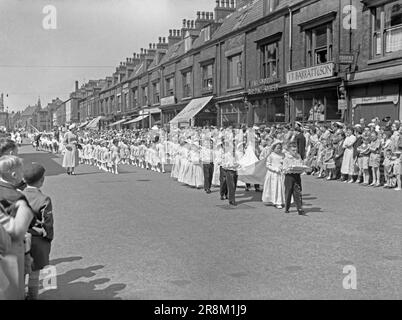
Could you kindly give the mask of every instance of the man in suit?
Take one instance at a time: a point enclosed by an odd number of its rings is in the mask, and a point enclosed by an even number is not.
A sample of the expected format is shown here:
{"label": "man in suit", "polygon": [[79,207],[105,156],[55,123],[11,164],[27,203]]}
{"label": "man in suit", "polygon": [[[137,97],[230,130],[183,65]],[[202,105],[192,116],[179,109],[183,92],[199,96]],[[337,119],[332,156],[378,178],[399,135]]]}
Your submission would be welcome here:
{"label": "man in suit", "polygon": [[301,123],[297,122],[295,126],[296,135],[295,140],[297,147],[298,154],[301,156],[302,160],[304,160],[306,155],[306,139],[303,132]]}

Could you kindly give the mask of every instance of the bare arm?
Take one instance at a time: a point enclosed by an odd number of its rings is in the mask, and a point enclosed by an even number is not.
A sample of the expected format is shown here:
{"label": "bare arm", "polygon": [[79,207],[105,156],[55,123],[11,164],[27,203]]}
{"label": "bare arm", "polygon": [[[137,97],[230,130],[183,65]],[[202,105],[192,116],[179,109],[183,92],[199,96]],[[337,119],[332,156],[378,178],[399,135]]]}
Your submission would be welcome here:
{"label": "bare arm", "polygon": [[25,201],[21,200],[19,200],[15,205],[17,210],[16,217],[15,215],[14,221],[14,225],[13,229],[10,234],[13,240],[19,241],[24,239],[25,233],[26,233],[33,218],[33,214],[31,210]]}

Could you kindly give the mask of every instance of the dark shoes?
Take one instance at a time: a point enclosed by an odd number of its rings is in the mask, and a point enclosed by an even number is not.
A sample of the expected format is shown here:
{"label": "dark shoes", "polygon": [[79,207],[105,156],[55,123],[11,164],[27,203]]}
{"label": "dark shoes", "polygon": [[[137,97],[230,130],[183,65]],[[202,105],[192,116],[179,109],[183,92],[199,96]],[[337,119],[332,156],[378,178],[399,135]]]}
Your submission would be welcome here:
{"label": "dark shoes", "polygon": [[306,216],[306,214],[304,210],[298,210],[298,215],[302,216]]}
{"label": "dark shoes", "polygon": [[232,201],[228,203],[232,206],[237,206],[237,203],[236,202],[232,202]]}
{"label": "dark shoes", "polygon": [[228,199],[228,197],[226,196],[221,196],[221,200],[223,201]]}
{"label": "dark shoes", "polygon": [[211,194],[212,193],[211,190],[206,190],[207,195],[208,194]]}

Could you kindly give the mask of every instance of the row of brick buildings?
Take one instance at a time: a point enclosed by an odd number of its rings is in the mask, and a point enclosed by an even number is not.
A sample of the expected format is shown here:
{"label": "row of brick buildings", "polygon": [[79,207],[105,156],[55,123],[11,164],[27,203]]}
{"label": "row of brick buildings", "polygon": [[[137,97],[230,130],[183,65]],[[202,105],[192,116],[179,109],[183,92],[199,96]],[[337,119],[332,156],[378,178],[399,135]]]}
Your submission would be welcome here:
{"label": "row of brick buildings", "polygon": [[75,90],[71,95],[70,115],[66,122],[86,122],[92,120],[90,126],[129,127],[147,127],[155,124],[202,125],[219,125],[258,124],[300,121],[326,121],[343,120],[353,124],[362,117],[369,119],[375,116],[402,119],[402,110],[400,106],[402,90],[402,0],[247,0],[239,1],[217,0],[214,12],[197,12],[196,20],[183,20],[181,30],[170,30],[167,39],[160,37],[158,43],[153,44],[121,62],[112,75],[100,80],[91,80]]}

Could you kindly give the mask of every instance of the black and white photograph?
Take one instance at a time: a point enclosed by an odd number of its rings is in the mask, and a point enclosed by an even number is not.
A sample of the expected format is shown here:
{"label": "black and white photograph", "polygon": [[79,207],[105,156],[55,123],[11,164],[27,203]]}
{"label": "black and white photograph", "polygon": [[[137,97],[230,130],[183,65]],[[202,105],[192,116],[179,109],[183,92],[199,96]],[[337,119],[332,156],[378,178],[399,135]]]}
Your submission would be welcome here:
{"label": "black and white photograph", "polygon": [[0,300],[121,300],[154,302],[143,318],[251,319],[250,301],[307,300],[402,300],[402,0],[0,0]]}

